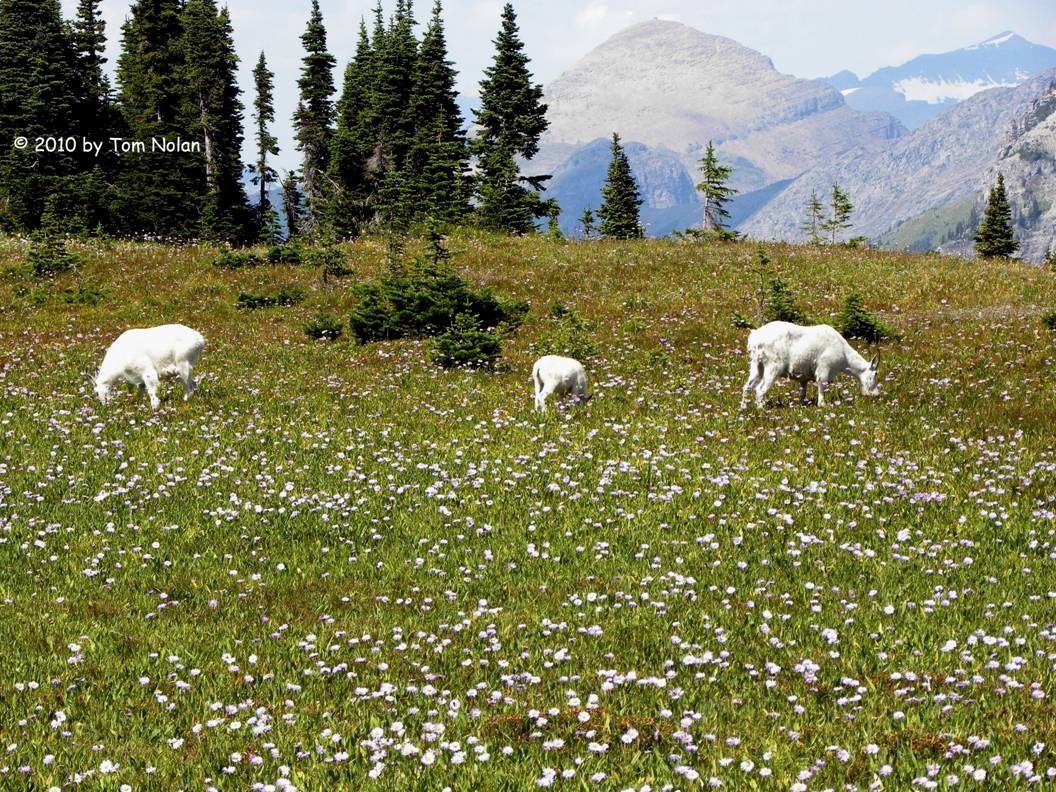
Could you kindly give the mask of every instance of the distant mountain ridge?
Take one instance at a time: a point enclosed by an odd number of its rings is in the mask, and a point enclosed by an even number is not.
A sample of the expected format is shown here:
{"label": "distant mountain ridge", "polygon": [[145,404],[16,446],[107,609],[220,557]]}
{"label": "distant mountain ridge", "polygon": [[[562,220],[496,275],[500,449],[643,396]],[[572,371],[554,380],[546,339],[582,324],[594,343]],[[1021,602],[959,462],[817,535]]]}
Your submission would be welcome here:
{"label": "distant mountain ridge", "polygon": [[[661,206],[647,197],[646,208],[662,210],[649,231],[663,234],[671,222],[699,221],[699,197],[684,188],[695,183],[698,163],[709,140],[714,142],[721,158],[735,166],[732,183],[753,205],[776,183],[795,178],[806,169],[855,147],[880,148],[906,131],[898,121],[886,113],[862,113],[849,108],[838,90],[818,81],[800,79],[778,72],[769,58],[730,39],[705,33],[679,23],[655,20],[630,27],[603,43],[544,89],[550,127],[541,144],[540,154],[525,166],[528,174],[555,173],[546,195],[556,198],[566,212],[562,221],[567,229],[574,226],[587,195],[598,195],[603,180],[606,151],[593,148],[617,130],[623,138],[646,147],[631,160],[657,167],[671,179],[662,189],[679,198],[674,204]],[[585,147],[592,147],[585,157],[578,156]]]}
{"label": "distant mountain ridge", "polygon": [[982,42],[945,53],[920,55],[901,65],[882,68],[860,80],[852,72],[844,71],[822,80],[841,91],[850,107],[863,111],[879,111],[891,113],[910,129],[915,129],[954,105],[984,90],[996,87],[1015,87],[1044,70],[1056,67],[1056,49],[1033,43],[1011,31],[1005,31]]}

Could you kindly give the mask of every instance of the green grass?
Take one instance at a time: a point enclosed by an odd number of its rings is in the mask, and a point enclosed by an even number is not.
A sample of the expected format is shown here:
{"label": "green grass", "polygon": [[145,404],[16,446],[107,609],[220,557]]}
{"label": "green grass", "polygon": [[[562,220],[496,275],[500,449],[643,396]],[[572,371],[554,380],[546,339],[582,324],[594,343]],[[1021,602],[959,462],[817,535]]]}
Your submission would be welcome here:
{"label": "green grass", "polygon": [[[812,317],[832,316],[851,289],[902,338],[881,348],[881,399],[865,399],[845,379],[826,408],[799,405],[788,382],[773,389],[766,411],[738,414],[746,338],[729,316],[754,309],[753,244],[553,243],[467,235],[450,240],[456,264],[473,282],[531,302],[533,314],[509,342],[497,373],[442,372],[427,364],[425,343],[311,342],[301,328],[320,311],[348,315],[348,287],[383,267],[385,244],[368,240],[347,249],[357,275],[338,284],[305,265],[220,271],[209,248],[114,244],[84,246],[85,268],[41,286],[22,274],[25,244],[0,242],[0,738],[0,788],[181,789],[244,789],[286,778],[299,790],[532,789],[552,769],[555,789],[698,788],[714,776],[728,789],[789,789],[803,773],[807,789],[908,788],[917,777],[981,789],[1020,784],[1056,765],[1056,688],[1054,342],[1037,317],[1056,300],[1056,278],[1021,264],[775,244],[766,249]],[[121,329],[180,320],[207,336],[198,392],[186,405],[173,384],[155,415],[141,394],[123,393],[104,409],[93,397],[89,378]],[[533,411],[529,367],[556,324],[548,315],[557,300],[588,322],[599,353],[588,362],[595,399],[538,417]],[[239,312],[236,295],[303,288],[306,300],[281,311]],[[82,289],[101,298],[71,304],[63,297]]]}

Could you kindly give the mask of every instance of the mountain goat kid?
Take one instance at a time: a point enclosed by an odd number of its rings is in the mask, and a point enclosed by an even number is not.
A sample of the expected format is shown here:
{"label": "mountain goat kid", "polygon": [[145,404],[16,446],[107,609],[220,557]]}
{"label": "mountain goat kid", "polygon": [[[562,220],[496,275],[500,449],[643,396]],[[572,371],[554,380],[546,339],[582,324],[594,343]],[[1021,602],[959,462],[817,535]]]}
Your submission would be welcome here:
{"label": "mountain goat kid", "polygon": [[160,379],[179,377],[183,384],[185,402],[197,388],[191,373],[205,347],[205,340],[200,333],[183,325],[171,324],[151,328],[131,329],[122,334],[109,346],[94,382],[96,393],[103,404],[109,403],[114,385],[120,380],[145,388],[149,396],[152,408],[157,411],[161,403],[157,392]]}
{"label": "mountain goat kid", "polygon": [[554,355],[548,355],[539,359],[534,365],[532,375],[535,388],[535,406],[538,411],[546,412],[546,399],[552,394],[562,395],[569,394],[576,396],[578,400],[586,401],[591,398],[587,393],[587,376],[583,365],[575,359]]}
{"label": "mountain goat kid", "polygon": [[818,406],[823,406],[825,389],[837,376],[846,373],[858,379],[863,396],[879,396],[877,381],[878,358],[868,361],[855,351],[834,327],[826,325],[805,327],[786,322],[774,321],[751,332],[748,339],[750,366],[749,378],[742,392],[741,410],[746,409],[750,393],[754,389],[756,406],[761,408],[767,393],[778,378],[785,377],[799,382],[802,400],[806,400],[808,382],[817,383]]}

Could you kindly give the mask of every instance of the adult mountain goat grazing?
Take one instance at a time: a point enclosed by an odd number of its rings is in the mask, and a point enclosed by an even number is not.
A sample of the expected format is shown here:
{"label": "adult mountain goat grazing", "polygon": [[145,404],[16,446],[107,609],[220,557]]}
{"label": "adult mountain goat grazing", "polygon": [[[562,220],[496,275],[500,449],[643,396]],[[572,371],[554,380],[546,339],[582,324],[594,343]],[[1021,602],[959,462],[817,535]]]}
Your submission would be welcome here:
{"label": "adult mountain goat grazing", "polygon": [[587,394],[587,376],[584,368],[580,362],[571,358],[553,355],[548,355],[539,359],[534,365],[532,375],[535,388],[535,406],[538,411],[546,412],[546,399],[552,394],[562,395],[571,394],[584,401],[591,397]]}
{"label": "adult mountain goat grazing", "polygon": [[112,388],[120,379],[135,386],[145,387],[153,409],[157,410],[161,403],[157,391],[161,379],[179,377],[183,382],[185,402],[197,388],[191,374],[205,346],[205,340],[200,333],[183,325],[172,324],[143,329],[131,329],[121,334],[109,347],[94,381],[96,393],[104,405],[112,398]]}
{"label": "adult mountain goat grazing", "polygon": [[817,384],[819,406],[824,405],[825,388],[838,376],[846,373],[858,378],[863,395],[879,396],[877,381],[878,358],[868,361],[856,352],[833,327],[826,325],[805,327],[786,322],[774,321],[751,332],[748,339],[748,350],[750,357],[749,379],[743,389],[741,409],[746,409],[751,391],[755,391],[756,407],[762,407],[766,395],[777,379],[783,377],[798,381],[802,397],[805,401],[809,381]]}

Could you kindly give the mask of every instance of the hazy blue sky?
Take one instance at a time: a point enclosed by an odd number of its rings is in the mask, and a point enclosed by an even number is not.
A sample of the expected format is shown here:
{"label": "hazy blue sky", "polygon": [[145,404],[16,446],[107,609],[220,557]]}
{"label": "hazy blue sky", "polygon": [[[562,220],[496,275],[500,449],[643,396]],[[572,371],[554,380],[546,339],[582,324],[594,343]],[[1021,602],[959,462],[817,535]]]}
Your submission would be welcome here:
{"label": "hazy blue sky", "polygon": [[[1013,30],[1035,42],[1056,47],[1056,0],[522,0],[514,2],[537,80],[544,83],[556,77],[592,48],[629,24],[658,17],[684,22],[707,32],[728,36],[771,57],[779,71],[802,77],[819,77],[847,68],[863,76],[882,66],[896,65],[924,52],[942,52],[978,42],[1005,30]],[[241,79],[247,104],[251,101],[249,72],[262,49],[277,74],[277,130],[284,146],[280,166],[291,167],[295,161],[288,123],[296,102],[296,81],[301,53],[299,39],[307,19],[310,0],[228,0],[242,63]],[[446,0],[444,14],[452,56],[461,72],[461,91],[475,95],[482,70],[489,60],[503,0]],[[331,49],[340,63],[336,81],[354,50],[360,17],[369,17],[375,0],[321,0]],[[115,61],[121,26],[131,6],[130,0],[103,0],[111,57]],[[428,16],[433,0],[417,0],[416,11],[420,20]],[[61,0],[65,13],[71,16],[78,0]],[[384,0],[387,15],[395,0]]]}

